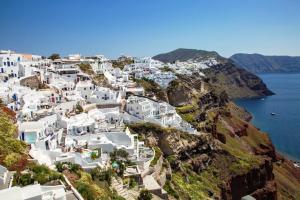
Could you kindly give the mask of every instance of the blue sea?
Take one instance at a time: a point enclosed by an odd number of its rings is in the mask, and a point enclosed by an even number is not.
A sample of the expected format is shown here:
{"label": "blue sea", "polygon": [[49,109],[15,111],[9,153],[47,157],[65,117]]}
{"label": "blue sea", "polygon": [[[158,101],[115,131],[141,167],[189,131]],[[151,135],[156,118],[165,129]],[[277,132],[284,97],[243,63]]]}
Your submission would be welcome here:
{"label": "blue sea", "polygon": [[[300,161],[300,74],[259,74],[258,76],[266,83],[269,89],[276,93],[275,95],[263,98],[247,99],[236,100],[235,102],[249,111],[253,116],[252,123],[263,131],[268,133],[273,143],[278,151],[292,159]],[[269,113],[276,113],[276,115],[272,115]]]}

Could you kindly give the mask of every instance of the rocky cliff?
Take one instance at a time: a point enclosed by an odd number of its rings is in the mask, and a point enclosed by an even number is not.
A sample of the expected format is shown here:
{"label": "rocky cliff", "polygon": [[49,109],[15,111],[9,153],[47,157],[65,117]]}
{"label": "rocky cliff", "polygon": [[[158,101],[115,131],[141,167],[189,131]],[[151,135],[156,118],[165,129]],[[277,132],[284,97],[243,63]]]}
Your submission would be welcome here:
{"label": "rocky cliff", "polygon": [[234,62],[234,63],[250,72],[255,73],[295,73],[300,72],[300,57],[292,56],[267,56],[259,54],[246,54],[238,53],[240,54],[235,54],[229,58]]}

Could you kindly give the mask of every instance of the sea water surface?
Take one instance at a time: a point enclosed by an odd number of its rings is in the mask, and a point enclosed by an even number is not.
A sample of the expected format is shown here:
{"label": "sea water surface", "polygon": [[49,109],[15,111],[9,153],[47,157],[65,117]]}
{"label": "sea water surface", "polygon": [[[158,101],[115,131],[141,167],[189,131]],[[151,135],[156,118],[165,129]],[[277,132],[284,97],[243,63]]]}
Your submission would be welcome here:
{"label": "sea water surface", "polygon": [[[275,95],[263,98],[249,99],[243,99],[234,101],[239,105],[243,107],[249,111],[253,116],[252,123],[263,131],[268,133],[277,150],[295,160],[300,161],[300,74],[259,74],[259,75],[271,90],[276,93]],[[269,113],[276,113],[276,115],[272,115]]]}

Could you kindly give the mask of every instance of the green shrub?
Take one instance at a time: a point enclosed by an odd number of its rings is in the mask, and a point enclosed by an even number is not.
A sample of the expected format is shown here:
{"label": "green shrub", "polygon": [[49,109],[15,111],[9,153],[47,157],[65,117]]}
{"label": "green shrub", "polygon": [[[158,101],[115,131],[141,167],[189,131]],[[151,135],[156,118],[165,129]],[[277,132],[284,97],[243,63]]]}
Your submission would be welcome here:
{"label": "green shrub", "polygon": [[106,170],[102,169],[99,167],[95,168],[91,171],[92,180],[93,178],[94,182],[96,180],[101,181],[105,181],[109,184],[107,185],[111,185],[111,183],[113,172],[111,169]]}
{"label": "green shrub", "polygon": [[150,166],[152,166],[156,165],[158,161],[162,154],[162,153],[159,147],[153,147],[154,152],[155,154],[153,159],[150,164]]}
{"label": "green shrub", "polygon": [[153,195],[147,190],[145,188],[143,191],[142,189],[138,197],[138,200],[151,200]]}
{"label": "green shrub", "polygon": [[14,176],[14,185],[18,185],[23,186],[29,185],[34,183],[34,179],[32,178],[32,174],[30,173],[26,173],[22,174],[18,172],[18,174],[17,172]]}
{"label": "green shrub", "polygon": [[176,110],[179,114],[184,114],[192,112],[194,112],[194,106],[192,105],[184,105],[186,106],[177,107]]}
{"label": "green shrub", "polygon": [[32,164],[29,168],[33,173],[33,177],[34,181],[38,181],[38,183],[43,184],[47,183],[48,182],[53,180],[57,180],[62,178],[62,175],[59,173],[48,168],[47,166],[43,165],[36,164]]}
{"label": "green shrub", "polygon": [[92,160],[95,160],[100,157],[98,155],[96,152],[91,152],[90,156]]}
{"label": "green shrub", "polygon": [[164,188],[165,191],[170,195],[177,199],[179,199],[179,196],[175,190],[173,189],[169,180],[167,180],[163,188]]}
{"label": "green shrub", "polygon": [[117,149],[115,148],[113,152],[110,153],[110,158],[112,161],[121,160],[127,160],[129,155],[128,152],[127,152],[123,149]]}
{"label": "green shrub", "polygon": [[137,186],[137,182],[134,178],[130,178],[129,181],[129,188],[131,189]]}
{"label": "green shrub", "polygon": [[77,186],[76,188],[80,194],[85,198],[83,199],[90,200],[94,200],[96,197],[95,193],[92,187],[90,187],[89,183],[84,182],[79,180],[76,184]]}

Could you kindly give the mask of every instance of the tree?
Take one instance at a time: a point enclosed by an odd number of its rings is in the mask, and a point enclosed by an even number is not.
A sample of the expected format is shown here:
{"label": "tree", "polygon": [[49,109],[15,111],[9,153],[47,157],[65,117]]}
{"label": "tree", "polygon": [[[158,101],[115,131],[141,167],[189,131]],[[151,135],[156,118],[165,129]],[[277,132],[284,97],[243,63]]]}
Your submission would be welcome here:
{"label": "tree", "polygon": [[59,59],[60,59],[60,55],[58,53],[55,53],[51,54],[48,58],[52,60]]}
{"label": "tree", "polygon": [[95,160],[99,157],[96,152],[91,152],[90,156],[92,160]]}
{"label": "tree", "polygon": [[152,199],[152,195],[148,190],[144,189],[143,191],[142,189],[138,197],[138,200],[151,200]]}

